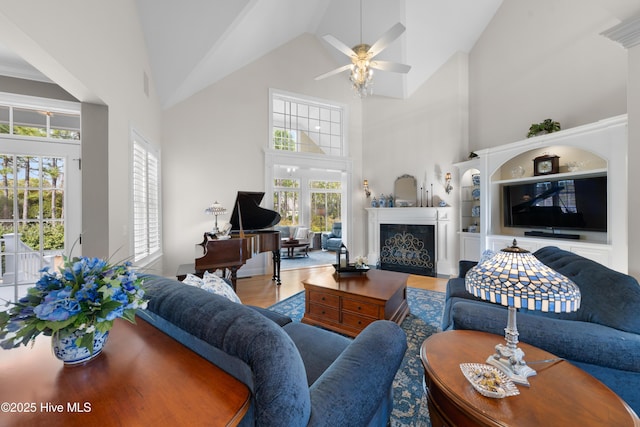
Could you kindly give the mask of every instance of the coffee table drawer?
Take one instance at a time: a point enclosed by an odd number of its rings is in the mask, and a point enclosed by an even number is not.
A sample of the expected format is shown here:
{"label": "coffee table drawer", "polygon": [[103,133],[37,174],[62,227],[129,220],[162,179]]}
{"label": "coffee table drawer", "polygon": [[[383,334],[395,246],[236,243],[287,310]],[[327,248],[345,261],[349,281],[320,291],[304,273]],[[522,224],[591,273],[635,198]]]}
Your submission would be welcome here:
{"label": "coffee table drawer", "polygon": [[338,309],[336,309],[320,304],[309,303],[309,314],[312,316],[319,317],[323,319],[335,322],[339,322],[339,318],[340,318]]}
{"label": "coffee table drawer", "polygon": [[378,319],[362,316],[346,312],[343,312],[342,317],[342,324],[359,329],[360,330],[364,329],[367,325]]}
{"label": "coffee table drawer", "polygon": [[342,303],[342,308],[344,311],[348,311],[359,314],[365,316],[369,316],[374,318],[378,318],[378,314],[379,306],[371,303],[363,302],[347,298],[343,298]]}
{"label": "coffee table drawer", "polygon": [[308,292],[310,302],[315,303],[327,305],[333,307],[337,309],[339,306],[339,296],[321,292],[313,291]]}

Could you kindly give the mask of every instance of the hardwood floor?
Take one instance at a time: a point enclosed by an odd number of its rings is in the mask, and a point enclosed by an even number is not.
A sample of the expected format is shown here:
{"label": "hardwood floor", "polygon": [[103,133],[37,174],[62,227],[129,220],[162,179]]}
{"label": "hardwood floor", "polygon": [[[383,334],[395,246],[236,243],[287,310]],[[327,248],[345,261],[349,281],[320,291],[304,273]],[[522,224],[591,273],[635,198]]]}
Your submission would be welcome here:
{"label": "hardwood floor", "polygon": [[[249,305],[253,305],[263,307],[268,307],[295,294],[304,289],[302,281],[311,274],[321,271],[325,271],[329,273],[333,272],[333,266],[317,266],[290,270],[281,271],[281,280],[282,284],[278,286],[271,279],[271,275],[256,276],[247,278],[238,279],[237,284],[237,293],[243,303]],[[444,278],[437,278],[415,275],[410,275],[407,285],[412,287],[444,292],[448,279]]]}

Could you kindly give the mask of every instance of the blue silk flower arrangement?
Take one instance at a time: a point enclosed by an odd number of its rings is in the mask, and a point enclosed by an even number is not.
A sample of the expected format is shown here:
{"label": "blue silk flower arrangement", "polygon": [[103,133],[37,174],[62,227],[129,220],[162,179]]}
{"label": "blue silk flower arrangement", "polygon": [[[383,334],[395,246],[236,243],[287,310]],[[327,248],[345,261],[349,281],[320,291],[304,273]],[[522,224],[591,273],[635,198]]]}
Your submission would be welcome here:
{"label": "blue silk flower arrangement", "polygon": [[0,347],[7,349],[29,344],[40,334],[50,336],[57,334],[63,336],[75,333],[78,337],[75,342],[78,347],[83,347],[93,353],[94,332],[106,333],[111,329],[116,318],[123,318],[135,324],[135,311],[139,308],[146,308],[147,303],[142,286],[143,281],[131,267],[131,263],[127,262],[119,265],[111,265],[106,261],[98,258],[76,257],[70,259],[64,256],[64,263],[58,272],[49,267],[40,270],[43,274],[33,287],[29,288],[26,296],[13,303],[9,310],[0,312]]}

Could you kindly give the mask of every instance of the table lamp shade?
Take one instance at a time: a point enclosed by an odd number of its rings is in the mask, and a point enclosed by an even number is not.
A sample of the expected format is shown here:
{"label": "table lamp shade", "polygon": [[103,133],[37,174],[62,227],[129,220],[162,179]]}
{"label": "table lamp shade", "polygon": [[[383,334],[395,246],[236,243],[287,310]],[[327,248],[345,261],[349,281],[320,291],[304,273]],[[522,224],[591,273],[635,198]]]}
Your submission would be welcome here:
{"label": "table lamp shade", "polygon": [[214,227],[212,231],[214,233],[218,233],[219,229],[218,228],[217,217],[227,212],[226,208],[224,208],[221,204],[216,201],[211,205],[211,206],[205,209],[205,213],[209,215],[214,215],[215,217],[215,223]]}
{"label": "table lamp shade", "polygon": [[565,276],[555,271],[542,263],[528,251],[518,247],[515,239],[512,246],[504,249],[487,260],[480,263],[468,271],[465,277],[465,287],[468,292],[481,299],[508,307],[508,319],[505,334],[506,345],[500,344],[495,347],[496,352],[487,359],[487,363],[503,371],[510,379],[520,384],[529,385],[527,377],[536,375],[536,371],[529,367],[524,360],[524,353],[517,347],[519,334],[517,329],[516,312],[517,308],[558,313],[576,311],[580,305],[581,298],[578,286]]}
{"label": "table lamp shade", "polygon": [[210,214],[216,215],[221,215],[227,212],[226,208],[225,208],[220,204],[216,201],[211,205],[211,206],[205,209],[205,213]]}
{"label": "table lamp shade", "polygon": [[[542,263],[529,252],[513,246],[498,253],[488,260],[476,266],[467,273],[465,283],[466,290],[475,296],[488,301],[510,307],[547,312],[574,312],[579,308],[581,299],[579,287],[571,280]],[[514,248],[519,249],[514,251],[508,250]]]}

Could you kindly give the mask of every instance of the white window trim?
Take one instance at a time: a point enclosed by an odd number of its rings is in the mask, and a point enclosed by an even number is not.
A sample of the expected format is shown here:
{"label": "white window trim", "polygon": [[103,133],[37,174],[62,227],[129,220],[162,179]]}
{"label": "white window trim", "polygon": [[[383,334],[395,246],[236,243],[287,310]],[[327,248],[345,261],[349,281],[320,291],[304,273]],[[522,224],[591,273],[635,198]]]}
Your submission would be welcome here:
{"label": "white window trim", "polygon": [[[277,96],[285,98],[297,99],[330,107],[339,107],[342,111],[341,134],[342,132],[342,145],[341,150],[344,155],[342,156],[318,155],[319,157],[348,158],[350,151],[349,152],[348,134],[346,124],[349,123],[349,112],[346,104],[341,103],[320,98],[313,97],[275,89],[269,87],[269,123],[267,143],[267,149],[272,149],[271,145],[273,137],[272,131],[273,127],[273,100],[274,96]],[[306,153],[294,152],[290,151],[290,153],[303,154],[308,154]],[[277,151],[288,152],[283,150],[273,150]]]}
{"label": "white window trim", "polygon": [[[265,149],[265,194],[273,194],[274,188],[274,178],[278,178],[275,169],[277,165],[290,165],[309,170],[319,169],[323,170],[341,172],[342,176],[343,196],[341,200],[342,229],[345,242],[348,246],[349,232],[352,225],[351,209],[353,162],[349,155],[350,151],[348,137],[349,110],[347,105],[324,99],[316,98],[276,89],[269,88],[268,104],[269,108],[269,121]],[[295,98],[304,99],[314,102],[338,106],[343,108],[343,150],[344,156],[335,156],[277,150],[271,148],[273,121],[273,95],[280,95]],[[304,199],[300,203],[310,203],[310,200]]]}
{"label": "white window trim", "polygon": [[[132,127],[130,138],[130,147],[129,151],[130,155],[130,181],[131,185],[130,192],[130,228],[131,232],[130,243],[130,253],[134,264],[139,267],[146,266],[152,263],[162,256],[163,252],[162,223],[162,216],[161,161],[161,153],[160,149],[151,144],[148,140]],[[157,180],[158,192],[157,196],[158,222],[158,250],[150,253],[142,258],[136,260],[135,246],[136,246],[135,212],[134,187],[134,145],[136,142],[142,146],[147,153],[151,153],[156,157],[158,165],[157,168]]]}

